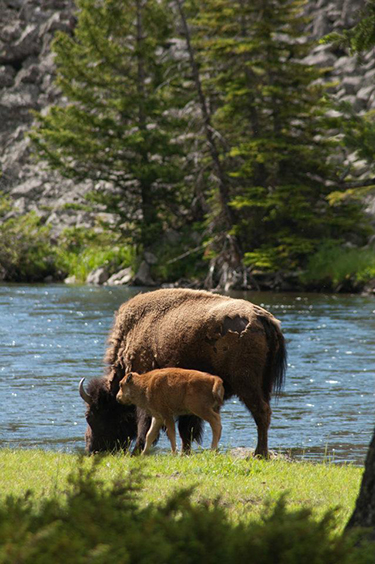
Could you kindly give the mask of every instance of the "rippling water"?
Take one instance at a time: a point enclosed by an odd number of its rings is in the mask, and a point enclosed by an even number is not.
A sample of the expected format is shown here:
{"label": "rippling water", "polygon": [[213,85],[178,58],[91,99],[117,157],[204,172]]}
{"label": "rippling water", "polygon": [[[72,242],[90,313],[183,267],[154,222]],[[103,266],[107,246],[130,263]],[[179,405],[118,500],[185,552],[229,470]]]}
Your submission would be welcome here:
{"label": "rippling water", "polygon": [[[0,447],[34,447],[75,451],[84,447],[83,437],[85,429],[84,404],[78,394],[78,383],[81,377],[89,378],[101,375],[107,335],[111,326],[114,312],[121,303],[138,293],[139,289],[58,285],[46,286],[0,285]],[[371,297],[304,294],[284,294],[237,292],[232,296],[250,300],[268,309],[280,319],[287,340],[289,365],[284,393],[274,405],[269,441],[271,449],[307,459],[321,460],[328,457],[336,462],[349,461],[359,464],[363,462],[374,427],[375,371],[374,357],[375,333],[375,300]],[[256,428],[251,416],[238,400],[229,400],[222,409],[223,433],[220,445],[224,448],[256,447]],[[168,441],[163,436],[157,448],[168,449]],[[211,432],[207,429],[204,446],[209,446]]]}

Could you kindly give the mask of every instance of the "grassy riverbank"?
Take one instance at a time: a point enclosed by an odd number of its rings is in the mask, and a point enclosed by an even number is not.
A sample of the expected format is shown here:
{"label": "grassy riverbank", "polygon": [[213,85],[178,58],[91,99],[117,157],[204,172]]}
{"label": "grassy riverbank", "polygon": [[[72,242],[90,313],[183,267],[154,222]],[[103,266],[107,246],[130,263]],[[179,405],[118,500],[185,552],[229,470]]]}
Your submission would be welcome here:
{"label": "grassy riverbank", "polygon": [[[267,503],[273,505],[282,495],[286,496],[287,508],[291,510],[307,507],[312,509],[314,517],[321,518],[330,508],[336,508],[337,530],[342,530],[353,509],[363,469],[348,465],[340,466],[329,463],[315,464],[277,459],[269,461],[237,458],[228,454],[216,454],[209,452],[202,452],[189,457],[166,455],[150,456],[144,459],[120,455],[97,457],[82,457],[81,464],[86,468],[96,465],[96,475],[108,485],[132,469],[140,469],[145,478],[140,495],[142,505],[160,502],[181,488],[194,487],[192,498],[194,503],[220,498],[220,504],[233,522],[257,519],[263,514]],[[22,497],[28,489],[33,491],[36,500],[54,497],[63,498],[68,484],[68,478],[80,463],[80,457],[72,454],[27,450],[5,450],[0,451],[0,501],[8,495]]]}

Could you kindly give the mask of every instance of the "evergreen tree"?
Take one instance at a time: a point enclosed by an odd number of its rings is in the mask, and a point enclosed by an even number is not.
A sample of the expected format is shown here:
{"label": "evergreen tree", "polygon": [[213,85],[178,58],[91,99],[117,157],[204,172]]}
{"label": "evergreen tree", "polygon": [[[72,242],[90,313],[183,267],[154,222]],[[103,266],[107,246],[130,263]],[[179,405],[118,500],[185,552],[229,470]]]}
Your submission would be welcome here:
{"label": "evergreen tree", "polygon": [[231,178],[230,203],[237,215],[235,232],[239,239],[248,264],[273,270],[297,268],[325,240],[339,241],[360,230],[359,224],[362,218],[359,205],[348,201],[330,205],[328,197],[332,191],[343,191],[340,175],[342,171],[330,164],[330,156],[338,149],[338,142],[330,137],[330,130],[336,123],[327,117],[328,105],[321,79],[324,71],[303,63],[312,46],[301,33],[307,21],[302,14],[303,1],[298,0],[256,0],[249,2],[242,0],[203,0],[194,23],[197,38],[196,47],[200,57],[204,87],[213,107],[213,125],[219,132],[222,140],[221,157],[226,175]]}
{"label": "evergreen tree", "polygon": [[173,111],[172,86],[175,76],[173,67],[174,63],[168,52],[172,30],[170,11],[163,0],[78,0],[78,22],[73,36],[59,32],[53,44],[57,69],[57,84],[63,93],[66,104],[52,107],[46,115],[38,114],[39,126],[32,134],[39,155],[66,176],[82,180],[106,181],[120,190],[123,214],[130,223],[133,237],[147,249],[160,234],[162,224],[169,221],[172,213],[186,196],[182,183],[184,175],[180,144],[175,141],[182,122]]}

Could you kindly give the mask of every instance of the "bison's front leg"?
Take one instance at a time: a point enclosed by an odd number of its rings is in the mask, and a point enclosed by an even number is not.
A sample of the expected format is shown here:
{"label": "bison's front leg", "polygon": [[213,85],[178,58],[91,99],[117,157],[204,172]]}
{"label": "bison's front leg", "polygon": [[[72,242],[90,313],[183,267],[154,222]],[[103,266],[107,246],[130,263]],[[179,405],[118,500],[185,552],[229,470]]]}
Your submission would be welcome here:
{"label": "bison's front leg", "polygon": [[191,443],[195,440],[199,443],[201,442],[203,434],[203,421],[198,417],[194,415],[185,415],[179,417],[178,422],[178,428],[179,432],[182,442],[182,452],[188,455],[191,451]]}
{"label": "bison's front leg", "polygon": [[137,436],[135,445],[131,455],[137,455],[141,453],[144,449],[146,442],[146,436],[150,428],[151,424],[151,418],[144,409],[137,408],[136,412],[137,422]]}

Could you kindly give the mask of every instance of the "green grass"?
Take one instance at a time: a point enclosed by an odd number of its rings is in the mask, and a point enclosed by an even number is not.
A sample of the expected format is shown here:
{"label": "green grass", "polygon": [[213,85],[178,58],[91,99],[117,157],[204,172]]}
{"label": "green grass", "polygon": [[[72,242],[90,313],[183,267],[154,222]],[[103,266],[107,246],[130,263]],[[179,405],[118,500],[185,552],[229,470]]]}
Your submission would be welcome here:
{"label": "green grass", "polygon": [[306,271],[301,277],[301,282],[306,285],[318,286],[323,285],[332,290],[337,291],[341,289],[350,290],[360,288],[369,281],[375,277],[375,254],[373,249],[359,248],[345,248],[323,244],[321,249],[310,258]]}
{"label": "green grass", "polygon": [[[264,514],[266,504],[273,505],[282,495],[286,496],[288,509],[294,510],[303,507],[311,508],[315,517],[320,518],[331,508],[337,508],[337,530],[341,531],[353,510],[361,479],[362,469],[349,465],[337,465],[330,463],[315,464],[306,462],[294,462],[278,459],[268,461],[238,458],[228,454],[217,454],[205,451],[191,456],[153,455],[143,458],[134,458],[127,455],[115,455],[88,457],[83,458],[84,467],[89,467],[94,463],[97,467],[98,477],[108,484],[121,475],[125,476],[130,469],[139,468],[145,477],[141,498],[143,504],[157,503],[183,487],[194,487],[192,498],[194,503],[220,498],[220,505],[224,507],[230,519],[234,522],[258,519]],[[0,501],[10,494],[16,497],[23,495],[31,489],[38,500],[63,495],[66,489],[68,477],[77,466],[80,459],[79,455],[31,450],[4,450],[0,451]]]}

